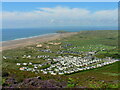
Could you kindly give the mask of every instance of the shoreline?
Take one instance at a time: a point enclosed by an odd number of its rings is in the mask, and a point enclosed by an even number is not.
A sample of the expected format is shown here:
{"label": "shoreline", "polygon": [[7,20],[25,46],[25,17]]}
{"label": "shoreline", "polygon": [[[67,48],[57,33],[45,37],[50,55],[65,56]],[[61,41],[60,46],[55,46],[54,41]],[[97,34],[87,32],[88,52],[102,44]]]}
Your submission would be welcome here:
{"label": "shoreline", "polygon": [[48,34],[44,35],[46,34],[42,35],[36,36],[25,38],[13,40],[6,41],[0,42],[0,45],[3,45],[1,46],[0,47],[0,51],[11,49],[12,49],[20,47],[24,47],[30,45],[37,44],[37,43],[50,41],[63,38],[64,37],[69,37],[69,36],[77,34],[79,32],[69,32],[65,33],[61,33],[63,34],[58,33],[54,33]]}
{"label": "shoreline", "polygon": [[14,39],[13,40],[1,41],[0,42],[0,43],[12,41],[18,40],[22,40],[31,38],[43,36],[51,35],[58,34],[56,33],[47,33],[49,34],[44,34],[33,36],[26,37]]}

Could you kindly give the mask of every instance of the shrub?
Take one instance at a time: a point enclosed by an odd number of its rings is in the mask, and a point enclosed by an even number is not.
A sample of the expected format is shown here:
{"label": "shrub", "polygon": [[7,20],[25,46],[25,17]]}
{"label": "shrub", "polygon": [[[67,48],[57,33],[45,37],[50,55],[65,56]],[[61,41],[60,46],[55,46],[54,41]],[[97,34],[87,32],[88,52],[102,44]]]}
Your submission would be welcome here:
{"label": "shrub", "polygon": [[2,72],[2,77],[8,77],[9,75],[9,73],[5,71]]}

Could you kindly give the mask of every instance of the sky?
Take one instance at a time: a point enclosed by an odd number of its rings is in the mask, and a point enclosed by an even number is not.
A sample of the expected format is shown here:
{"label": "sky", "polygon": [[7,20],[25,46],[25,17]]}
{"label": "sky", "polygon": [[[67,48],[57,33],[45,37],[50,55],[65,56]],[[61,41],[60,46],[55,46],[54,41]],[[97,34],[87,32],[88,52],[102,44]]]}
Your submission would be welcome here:
{"label": "sky", "polygon": [[34,28],[54,26],[118,26],[118,3],[116,2],[3,2],[2,5],[2,28]]}

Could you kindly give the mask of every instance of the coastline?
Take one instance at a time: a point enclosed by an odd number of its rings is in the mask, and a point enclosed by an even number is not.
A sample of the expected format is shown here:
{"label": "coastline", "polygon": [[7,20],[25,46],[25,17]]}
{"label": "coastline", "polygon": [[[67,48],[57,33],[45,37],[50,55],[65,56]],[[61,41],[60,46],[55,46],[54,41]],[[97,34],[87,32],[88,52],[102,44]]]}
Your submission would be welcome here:
{"label": "coastline", "polygon": [[65,33],[59,34],[61,33],[54,33],[48,34],[44,35],[46,34],[42,35],[36,36],[25,38],[24,38],[13,40],[0,42],[0,44],[3,46],[0,46],[0,51],[11,49],[12,49],[20,47],[24,47],[28,45],[31,45],[36,44],[40,42],[45,42],[54,40],[59,39],[61,38],[70,36],[79,33],[77,32],[67,32],[69,33]]}
{"label": "coastline", "polygon": [[21,40],[31,38],[43,36],[51,35],[58,34],[56,33],[47,33],[49,34],[45,34],[34,36],[27,37],[19,38],[11,40],[4,41],[0,41],[0,43],[3,42],[1,43],[10,41]]}

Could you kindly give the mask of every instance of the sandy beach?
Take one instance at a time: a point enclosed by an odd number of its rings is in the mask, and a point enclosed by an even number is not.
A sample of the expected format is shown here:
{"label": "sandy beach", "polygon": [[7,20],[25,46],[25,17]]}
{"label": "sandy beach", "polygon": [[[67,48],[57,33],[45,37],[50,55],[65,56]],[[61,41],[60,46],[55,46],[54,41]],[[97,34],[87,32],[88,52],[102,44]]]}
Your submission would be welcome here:
{"label": "sandy beach", "polygon": [[43,42],[50,41],[58,39],[65,37],[69,37],[69,36],[77,34],[77,32],[71,32],[67,33],[63,33],[61,34],[57,33],[59,34],[55,34],[51,35],[53,34],[48,35],[35,37],[23,39],[17,40],[13,40],[4,42],[0,42],[0,45],[3,45],[0,47],[0,51],[5,50],[16,48],[21,47],[26,47],[24,46],[35,44],[39,42]]}

